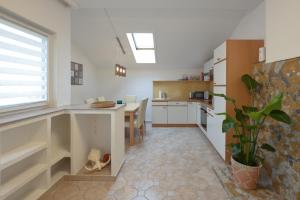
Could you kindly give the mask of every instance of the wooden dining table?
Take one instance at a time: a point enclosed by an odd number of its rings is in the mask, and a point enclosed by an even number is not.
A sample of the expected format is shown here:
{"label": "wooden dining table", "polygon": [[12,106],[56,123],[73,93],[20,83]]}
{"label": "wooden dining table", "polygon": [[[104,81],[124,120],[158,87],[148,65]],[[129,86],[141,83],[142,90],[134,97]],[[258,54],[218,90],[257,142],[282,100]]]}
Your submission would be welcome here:
{"label": "wooden dining table", "polygon": [[130,141],[129,143],[131,146],[135,144],[134,129],[136,128],[134,127],[135,113],[139,110],[140,104],[141,103],[128,103],[127,105],[126,103],[125,110],[125,116],[128,116],[129,117],[129,121],[130,137]]}

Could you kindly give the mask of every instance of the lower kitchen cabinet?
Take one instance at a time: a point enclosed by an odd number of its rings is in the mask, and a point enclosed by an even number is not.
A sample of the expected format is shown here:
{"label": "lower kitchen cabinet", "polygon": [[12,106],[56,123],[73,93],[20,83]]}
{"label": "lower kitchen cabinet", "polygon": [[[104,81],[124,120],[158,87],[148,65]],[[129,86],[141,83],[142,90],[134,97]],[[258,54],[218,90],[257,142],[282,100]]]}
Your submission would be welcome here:
{"label": "lower kitchen cabinet", "polygon": [[226,137],[225,133],[222,132],[222,124],[224,117],[222,116],[216,115],[213,110],[208,110],[207,115],[207,136],[210,141],[222,158],[225,160],[225,143]]}
{"label": "lower kitchen cabinet", "polygon": [[187,124],[188,114],[188,112],[187,105],[168,105],[168,124]]}
{"label": "lower kitchen cabinet", "polygon": [[200,128],[201,124],[201,104],[199,103],[197,103],[196,109],[196,113],[197,117],[196,119],[196,123]]}
{"label": "lower kitchen cabinet", "polygon": [[152,123],[155,124],[167,124],[168,122],[168,106],[164,105],[159,105],[155,106],[152,106]]}
{"label": "lower kitchen cabinet", "polygon": [[193,102],[188,102],[188,124],[197,124],[197,104],[199,103]]}

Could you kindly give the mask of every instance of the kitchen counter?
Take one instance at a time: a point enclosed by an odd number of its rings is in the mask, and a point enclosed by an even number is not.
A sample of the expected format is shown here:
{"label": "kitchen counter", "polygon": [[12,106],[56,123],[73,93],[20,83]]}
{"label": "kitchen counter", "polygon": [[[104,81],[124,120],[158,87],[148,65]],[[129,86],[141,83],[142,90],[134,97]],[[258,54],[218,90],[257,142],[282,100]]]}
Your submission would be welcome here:
{"label": "kitchen counter", "polygon": [[178,101],[194,102],[200,102],[198,103],[204,104],[210,108],[213,109],[213,107],[212,103],[211,103],[207,100],[191,99],[179,99],[181,98],[175,99],[167,99],[156,98],[152,99],[152,102],[163,102]]}
{"label": "kitchen counter", "polygon": [[92,108],[85,104],[83,105],[73,105],[57,107],[50,107],[38,109],[27,111],[16,113],[11,114],[3,116],[0,117],[0,127],[9,123],[11,123],[19,121],[26,119],[42,116],[58,113],[60,112],[65,113],[69,113],[79,111],[97,112],[102,111],[115,111],[123,107],[125,107],[126,106],[122,104],[120,105],[116,104],[114,107],[110,108]]}

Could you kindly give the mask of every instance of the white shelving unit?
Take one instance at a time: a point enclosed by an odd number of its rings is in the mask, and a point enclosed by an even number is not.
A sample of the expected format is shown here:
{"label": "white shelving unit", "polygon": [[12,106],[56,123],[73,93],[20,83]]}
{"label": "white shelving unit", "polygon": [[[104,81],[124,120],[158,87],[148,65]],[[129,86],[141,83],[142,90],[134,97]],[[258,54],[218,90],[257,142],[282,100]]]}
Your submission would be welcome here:
{"label": "white shelving unit", "polygon": [[58,115],[49,115],[20,121],[16,123],[6,125],[0,127],[0,200],[11,200],[26,199],[31,200],[36,199],[48,189],[53,184],[65,175],[70,174],[70,161],[71,157],[70,150],[70,115],[62,113]]}
{"label": "white shelving unit", "polygon": [[[54,184],[58,181],[65,175],[76,175],[85,164],[87,156],[91,148],[99,148],[104,152],[111,153],[112,157],[111,164],[107,171],[106,176],[116,177],[124,161],[125,148],[124,133],[124,107],[118,104],[115,108],[107,109],[99,109],[95,110],[85,106],[62,109],[47,109],[43,115],[41,111],[37,111],[37,115],[26,113],[14,116],[10,116],[3,118],[0,124],[0,200],[33,200],[37,199]],[[72,138],[71,135],[71,126],[72,128]]]}

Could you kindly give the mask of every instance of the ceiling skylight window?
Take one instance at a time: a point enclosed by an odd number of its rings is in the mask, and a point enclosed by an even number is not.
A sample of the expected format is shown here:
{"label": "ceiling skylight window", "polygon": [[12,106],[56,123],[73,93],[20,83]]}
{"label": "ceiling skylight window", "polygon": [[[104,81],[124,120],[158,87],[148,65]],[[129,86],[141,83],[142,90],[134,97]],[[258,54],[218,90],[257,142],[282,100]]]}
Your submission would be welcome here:
{"label": "ceiling skylight window", "polygon": [[137,50],[150,49],[154,50],[154,44],[153,33],[134,33],[132,34],[134,41],[135,45]]}
{"label": "ceiling skylight window", "polygon": [[127,36],[132,50],[135,58],[136,63],[156,63],[155,53],[155,49],[153,33],[127,33]]}

